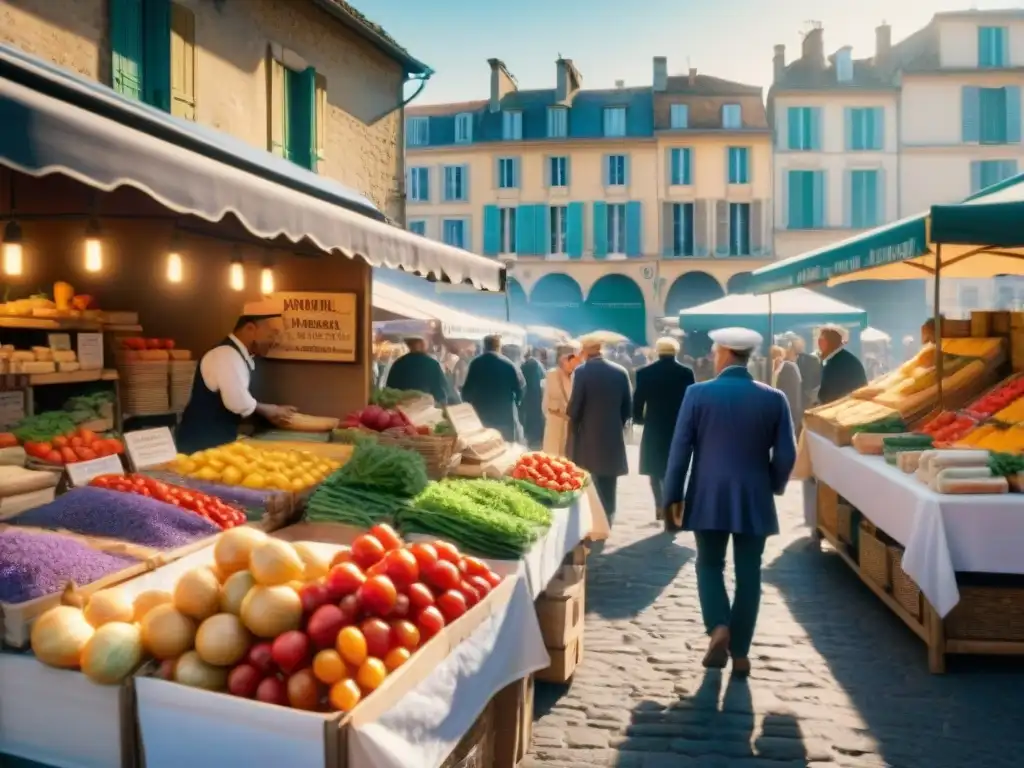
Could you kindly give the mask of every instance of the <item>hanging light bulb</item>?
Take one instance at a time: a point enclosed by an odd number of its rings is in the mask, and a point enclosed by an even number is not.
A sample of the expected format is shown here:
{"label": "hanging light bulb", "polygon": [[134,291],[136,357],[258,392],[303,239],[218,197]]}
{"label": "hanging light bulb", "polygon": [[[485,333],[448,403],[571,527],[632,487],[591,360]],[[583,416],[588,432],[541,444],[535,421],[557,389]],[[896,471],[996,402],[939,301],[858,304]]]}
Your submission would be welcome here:
{"label": "hanging light bulb", "polygon": [[167,280],[172,283],[181,283],[183,278],[183,265],[181,255],[175,251],[168,254],[167,267]]}
{"label": "hanging light bulb", "polygon": [[84,250],[85,264],[84,264],[86,272],[96,273],[102,271],[103,265],[103,256],[101,234],[99,223],[96,219],[91,219],[87,228]]}
{"label": "hanging light bulb", "polygon": [[20,226],[14,221],[9,221],[5,227],[2,245],[2,269],[4,274],[10,276],[20,276],[23,271],[23,259],[22,234]]}
{"label": "hanging light bulb", "polygon": [[274,275],[272,267],[266,265],[261,269],[260,286],[261,294],[266,296],[274,293]]}
{"label": "hanging light bulb", "polygon": [[229,283],[232,290],[240,292],[244,290],[245,286],[245,278],[244,265],[240,259],[234,259],[230,265],[229,278]]}

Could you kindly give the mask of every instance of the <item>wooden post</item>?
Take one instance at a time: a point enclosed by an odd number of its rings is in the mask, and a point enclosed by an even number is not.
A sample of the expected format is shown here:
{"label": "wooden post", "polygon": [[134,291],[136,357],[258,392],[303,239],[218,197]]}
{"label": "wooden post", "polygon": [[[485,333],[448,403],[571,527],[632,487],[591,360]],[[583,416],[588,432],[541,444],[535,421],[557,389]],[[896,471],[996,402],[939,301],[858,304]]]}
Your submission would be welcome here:
{"label": "wooden post", "polygon": [[928,641],[928,659],[930,672],[934,674],[944,674],[946,670],[946,646],[943,620],[937,613],[926,597],[922,594],[921,598]]}

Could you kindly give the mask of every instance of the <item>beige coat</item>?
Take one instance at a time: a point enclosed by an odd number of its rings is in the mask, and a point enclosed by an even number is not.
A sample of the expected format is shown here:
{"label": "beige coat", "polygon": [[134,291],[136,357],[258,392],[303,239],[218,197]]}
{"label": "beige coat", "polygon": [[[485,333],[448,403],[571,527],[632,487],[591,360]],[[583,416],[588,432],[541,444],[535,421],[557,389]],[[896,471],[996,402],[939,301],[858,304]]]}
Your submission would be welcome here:
{"label": "beige coat", "polygon": [[542,448],[545,453],[562,456],[566,453],[569,425],[567,411],[572,383],[571,378],[565,375],[561,369],[556,367],[546,374],[542,404],[545,420],[543,443]]}

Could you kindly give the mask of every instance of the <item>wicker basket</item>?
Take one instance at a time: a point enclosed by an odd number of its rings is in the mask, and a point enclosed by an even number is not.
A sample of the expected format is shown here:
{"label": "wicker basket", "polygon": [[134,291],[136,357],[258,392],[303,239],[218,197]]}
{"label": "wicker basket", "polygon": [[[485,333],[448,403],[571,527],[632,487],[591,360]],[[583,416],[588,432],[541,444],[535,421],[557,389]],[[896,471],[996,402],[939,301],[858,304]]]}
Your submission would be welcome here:
{"label": "wicker basket", "polygon": [[1024,589],[1017,587],[973,587],[961,586],[959,590],[961,599],[944,620],[947,639],[1017,642],[1024,641]]}
{"label": "wicker basket", "polygon": [[856,525],[855,521],[858,515],[852,506],[844,502],[838,502],[836,506],[836,527],[835,532],[838,539],[850,545],[856,545],[856,540],[855,531]]}
{"label": "wicker basket", "polygon": [[457,438],[453,435],[423,435],[409,436],[389,435],[382,432],[378,440],[381,444],[394,446],[417,452],[423,457],[426,463],[428,476],[432,479],[440,479],[446,476],[450,468],[452,455],[455,447]]}
{"label": "wicker basket", "polygon": [[833,535],[837,535],[838,527],[838,495],[836,491],[820,482],[816,484],[817,492],[817,526]]}
{"label": "wicker basket", "polygon": [[859,530],[859,537],[858,558],[861,572],[863,576],[884,590],[888,591],[892,585],[890,561],[886,545],[878,538],[873,526],[862,524]]}
{"label": "wicker basket", "polygon": [[888,546],[892,594],[897,603],[907,611],[914,618],[920,620],[922,613],[921,591],[913,580],[907,575],[902,566],[903,549],[896,546]]}

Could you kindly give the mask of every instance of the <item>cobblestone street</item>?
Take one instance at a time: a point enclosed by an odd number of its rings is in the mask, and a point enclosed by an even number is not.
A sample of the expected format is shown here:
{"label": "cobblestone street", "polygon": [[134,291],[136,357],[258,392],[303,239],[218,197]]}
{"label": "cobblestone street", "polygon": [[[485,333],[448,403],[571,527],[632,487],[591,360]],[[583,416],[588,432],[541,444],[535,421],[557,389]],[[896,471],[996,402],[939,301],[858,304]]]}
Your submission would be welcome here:
{"label": "cobblestone street", "polygon": [[[770,539],[765,558],[765,586],[758,632],[751,656],[755,668],[749,682],[729,683],[728,671],[705,674],[700,662],[706,645],[699,614],[694,571],[695,549],[692,535],[666,536],[654,521],[648,479],[633,475],[620,480],[619,511],[611,539],[591,558],[588,576],[585,657],[570,686],[538,685],[533,751],[522,768],[621,766],[625,768],[673,768],[690,765],[712,768],[968,768],[1018,768],[1024,753],[1024,665],[1000,659],[952,659],[945,677],[928,674],[925,646],[863,586],[834,553],[811,549],[803,523],[801,487],[794,482],[780,504],[782,535]],[[629,449],[635,467],[636,448]]]}

